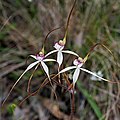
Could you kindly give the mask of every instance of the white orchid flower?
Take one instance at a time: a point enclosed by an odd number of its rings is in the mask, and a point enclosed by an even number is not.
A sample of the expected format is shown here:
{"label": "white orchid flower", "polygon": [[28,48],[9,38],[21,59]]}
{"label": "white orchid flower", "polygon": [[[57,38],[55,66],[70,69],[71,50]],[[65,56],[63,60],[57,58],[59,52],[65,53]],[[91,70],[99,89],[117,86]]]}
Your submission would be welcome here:
{"label": "white orchid flower", "polygon": [[83,64],[86,62],[87,58],[86,56],[83,60],[80,56],[79,58],[74,60],[73,62],[74,66],[71,66],[67,67],[59,72],[58,74],[60,74],[70,70],[75,69],[74,73],[73,74],[73,78],[72,76],[73,80],[73,88],[75,85],[76,81],[77,81],[81,70],[90,74],[102,80],[110,82],[110,81],[102,77],[101,77],[95,73],[88,70],[84,68],[82,68]]}
{"label": "white orchid flower", "polygon": [[55,43],[54,48],[57,49],[50,52],[45,56],[47,57],[49,55],[54,53],[57,52],[57,61],[59,65],[59,67],[60,67],[63,61],[63,53],[71,54],[77,56],[78,58],[78,56],[75,52],[67,50],[63,50],[65,45],[64,41],[60,40],[59,42]]}
{"label": "white orchid flower", "polygon": [[[3,103],[4,104],[7,99],[14,88],[23,76],[24,74],[35,66],[36,66],[41,63],[41,64],[43,68],[43,69],[47,75],[51,83],[49,72],[49,71],[48,67],[45,62],[52,61],[57,61],[53,59],[46,59],[46,57],[43,52],[40,52],[40,53],[35,56],[36,55],[30,55],[30,57],[34,58],[36,61],[30,64],[26,69],[21,75],[18,79],[14,84],[10,90],[8,94]],[[48,55],[47,54],[47,56],[48,56]]]}
{"label": "white orchid flower", "polygon": [[[57,61],[53,59],[46,59],[46,58],[42,52],[40,52],[40,54],[35,55],[37,56],[33,55],[29,55],[36,60],[36,63],[41,63],[42,66],[44,70],[48,77],[49,78],[50,78],[49,71],[49,70],[45,62],[52,61]],[[34,64],[33,68],[35,66]],[[29,67],[29,66],[28,65],[28,67]]]}

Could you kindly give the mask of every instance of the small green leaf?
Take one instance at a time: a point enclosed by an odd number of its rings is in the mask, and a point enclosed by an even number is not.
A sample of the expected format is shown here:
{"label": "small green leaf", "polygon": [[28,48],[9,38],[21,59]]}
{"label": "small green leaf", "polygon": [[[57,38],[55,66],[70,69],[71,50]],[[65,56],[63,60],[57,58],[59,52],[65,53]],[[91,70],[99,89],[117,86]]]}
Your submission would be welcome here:
{"label": "small green leaf", "polygon": [[16,107],[17,107],[16,104],[10,104],[7,109],[8,113],[11,115],[13,115],[14,112]]}

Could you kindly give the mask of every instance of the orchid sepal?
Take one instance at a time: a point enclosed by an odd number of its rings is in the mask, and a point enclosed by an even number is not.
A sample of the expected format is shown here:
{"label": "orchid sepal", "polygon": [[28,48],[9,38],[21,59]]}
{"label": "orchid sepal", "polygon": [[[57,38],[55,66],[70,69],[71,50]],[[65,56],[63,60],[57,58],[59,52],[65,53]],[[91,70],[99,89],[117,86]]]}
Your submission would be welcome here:
{"label": "orchid sepal", "polygon": [[48,77],[49,75],[49,70],[46,64],[42,61],[41,60],[41,64],[44,70],[47,75]]}
{"label": "orchid sepal", "polygon": [[45,59],[42,61],[46,62],[50,62],[48,61],[53,62],[58,62],[54,59]]}
{"label": "orchid sepal", "polygon": [[102,77],[101,77],[95,73],[83,68],[81,68],[79,69],[90,74],[104,81],[111,82],[113,82],[109,80]]}
{"label": "orchid sepal", "polygon": [[51,51],[45,55],[45,58],[54,53],[58,51],[59,50],[54,50],[52,51]]}
{"label": "orchid sepal", "polygon": [[35,58],[33,59],[37,60],[35,55],[30,55],[30,57]]}
{"label": "orchid sepal", "polygon": [[59,74],[63,73],[76,68],[76,66],[71,66],[67,67],[62,70],[57,74]]}
{"label": "orchid sepal", "polygon": [[14,88],[21,79],[26,72],[32,68],[37,64],[40,62],[38,61],[35,62],[30,64],[26,69],[17,80],[12,87],[9,92],[2,104],[3,105],[11,93]]}

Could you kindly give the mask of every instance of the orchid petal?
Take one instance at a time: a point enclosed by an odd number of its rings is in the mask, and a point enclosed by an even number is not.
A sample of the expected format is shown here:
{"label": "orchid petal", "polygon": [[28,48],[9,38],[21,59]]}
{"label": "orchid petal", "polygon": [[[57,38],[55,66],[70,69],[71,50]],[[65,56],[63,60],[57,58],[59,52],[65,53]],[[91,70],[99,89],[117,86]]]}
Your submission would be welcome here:
{"label": "orchid petal", "polygon": [[71,54],[76,56],[79,57],[79,55],[72,51],[66,50],[64,50],[61,52]]}
{"label": "orchid petal", "polygon": [[49,71],[49,70],[46,64],[42,61],[41,60],[41,64],[44,70],[47,75],[51,85],[53,89],[53,91],[55,95],[56,96],[53,85],[50,78]]}
{"label": "orchid petal", "polygon": [[73,76],[73,85],[75,85],[76,81],[77,81],[80,73],[80,69],[78,68],[76,68],[74,73]]}
{"label": "orchid petal", "polygon": [[[49,72],[49,70],[46,64],[42,61],[41,60],[41,64],[44,70],[47,75],[51,85],[53,87],[50,77]],[[55,92],[53,88],[54,94]]]}
{"label": "orchid petal", "polygon": [[46,57],[58,51],[59,50],[54,50],[52,51],[51,51],[44,56]]}
{"label": "orchid petal", "polygon": [[26,72],[32,68],[38,63],[40,62],[38,61],[35,62],[30,64],[24,72]]}
{"label": "orchid petal", "polygon": [[110,80],[108,80],[99,76],[96,74],[95,73],[83,68],[80,68],[81,70],[90,74],[94,76],[99,78],[100,79],[105,81],[110,82]]}
{"label": "orchid petal", "polygon": [[42,61],[46,62],[51,61],[56,62],[56,60],[54,59],[45,59]]}
{"label": "orchid petal", "polygon": [[46,64],[42,61],[41,60],[41,64],[44,70],[48,77],[49,77],[49,70]]}
{"label": "orchid petal", "polygon": [[59,72],[60,73],[58,74],[63,73],[72,69],[75,69],[77,67],[75,66],[69,66],[71,67],[67,67]]}
{"label": "orchid petal", "polygon": [[40,62],[38,61],[35,62],[30,64],[27,68],[21,75],[18,79],[14,84],[10,90],[8,94],[3,103],[3,105],[11,93],[14,88],[23,76],[26,72],[32,68],[37,64]]}
{"label": "orchid petal", "polygon": [[62,65],[63,59],[63,55],[61,51],[58,51],[57,56],[57,61],[60,67],[61,63]]}
{"label": "orchid petal", "polygon": [[30,55],[31,57],[37,60],[37,57],[34,55]]}

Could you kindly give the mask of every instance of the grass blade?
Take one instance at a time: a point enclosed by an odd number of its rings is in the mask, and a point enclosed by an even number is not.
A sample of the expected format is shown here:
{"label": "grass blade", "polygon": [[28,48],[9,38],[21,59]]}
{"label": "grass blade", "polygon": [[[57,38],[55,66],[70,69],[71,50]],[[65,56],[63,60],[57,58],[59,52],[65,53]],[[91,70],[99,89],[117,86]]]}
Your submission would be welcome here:
{"label": "grass blade", "polygon": [[102,113],[99,107],[95,101],[89,93],[84,87],[80,81],[78,81],[77,84],[78,88],[82,93],[90,105],[96,115],[99,120],[104,120],[103,117]]}

